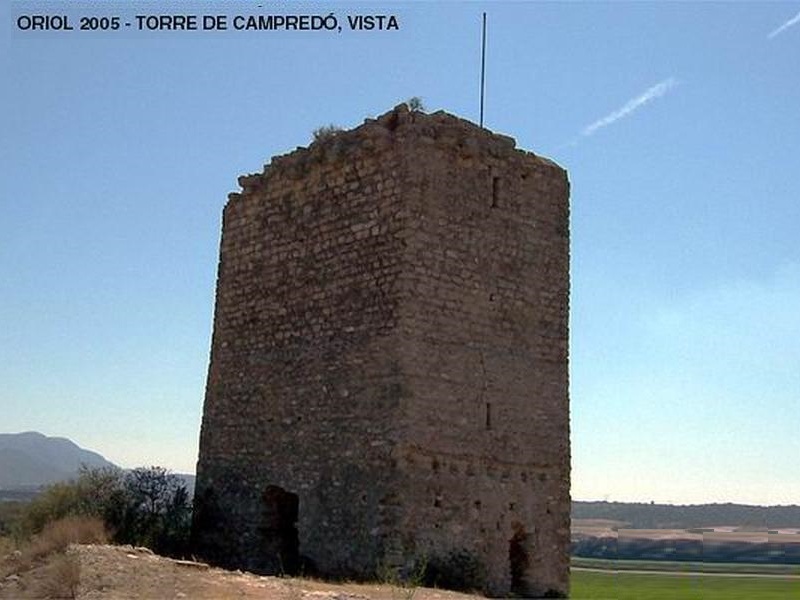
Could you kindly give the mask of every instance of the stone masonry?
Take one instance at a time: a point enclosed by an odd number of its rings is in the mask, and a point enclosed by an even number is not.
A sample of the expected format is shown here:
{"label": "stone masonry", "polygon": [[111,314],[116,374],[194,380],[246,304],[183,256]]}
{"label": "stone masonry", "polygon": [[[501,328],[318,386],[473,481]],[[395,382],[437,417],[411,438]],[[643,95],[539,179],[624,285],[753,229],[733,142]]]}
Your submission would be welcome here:
{"label": "stone masonry", "polygon": [[548,160],[515,148],[515,141],[443,112],[427,115],[401,106],[352,130],[334,133],[271,162],[262,173],[240,177],[241,192],[231,194],[224,211],[212,346],[200,443],[193,538],[198,552],[218,564],[269,573],[303,570],[333,576],[370,577],[389,569],[407,572],[424,565],[427,576],[443,587],[463,585],[494,595],[558,596],[568,593],[569,483],[568,326],[569,276],[569,186],[565,170]]}

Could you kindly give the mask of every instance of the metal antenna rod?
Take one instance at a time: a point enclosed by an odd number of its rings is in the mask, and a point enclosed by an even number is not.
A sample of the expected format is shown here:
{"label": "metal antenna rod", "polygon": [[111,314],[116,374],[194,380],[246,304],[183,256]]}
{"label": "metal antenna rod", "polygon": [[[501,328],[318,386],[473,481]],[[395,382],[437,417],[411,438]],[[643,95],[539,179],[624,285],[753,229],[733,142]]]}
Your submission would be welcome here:
{"label": "metal antenna rod", "polygon": [[484,119],[484,106],[485,84],[485,67],[486,45],[486,12],[483,12],[482,21],[482,39],[481,62],[480,102],[480,126],[483,127]]}

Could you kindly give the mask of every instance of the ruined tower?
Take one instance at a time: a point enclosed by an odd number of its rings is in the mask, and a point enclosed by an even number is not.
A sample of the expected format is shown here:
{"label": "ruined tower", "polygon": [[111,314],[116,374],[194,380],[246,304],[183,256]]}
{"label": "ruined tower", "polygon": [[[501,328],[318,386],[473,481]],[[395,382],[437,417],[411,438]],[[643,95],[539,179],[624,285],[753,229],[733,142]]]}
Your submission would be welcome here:
{"label": "ruined tower", "polygon": [[240,177],[241,192],[230,195],[224,214],[213,333],[197,474],[194,537],[198,552],[220,564],[264,572],[293,571],[299,564],[327,575],[369,576],[384,568],[409,569],[424,563],[428,577],[444,587],[461,584],[494,594],[563,595],[568,588],[569,500],[568,316],[569,283],[569,196],[566,172],[551,161],[515,148],[515,141],[440,111],[429,115],[399,107],[352,130],[329,133],[309,146],[272,160],[263,173]]}

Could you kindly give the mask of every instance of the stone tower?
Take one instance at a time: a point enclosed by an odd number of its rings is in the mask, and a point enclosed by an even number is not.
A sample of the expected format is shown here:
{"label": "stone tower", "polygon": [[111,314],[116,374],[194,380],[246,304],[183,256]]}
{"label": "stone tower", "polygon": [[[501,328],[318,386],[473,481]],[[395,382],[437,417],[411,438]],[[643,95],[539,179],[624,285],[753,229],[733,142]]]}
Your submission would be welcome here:
{"label": "stone tower", "polygon": [[323,575],[369,576],[384,568],[410,569],[424,563],[428,577],[444,587],[466,585],[493,594],[559,595],[567,592],[570,513],[568,371],[569,211],[567,173],[551,161],[515,148],[515,141],[445,113],[410,112],[403,105],[350,131],[329,133],[307,147],[272,160],[263,173],[240,177],[241,192],[231,194],[224,211],[213,336],[198,460],[194,538],[197,551],[216,563],[263,572],[293,571],[302,563]]}

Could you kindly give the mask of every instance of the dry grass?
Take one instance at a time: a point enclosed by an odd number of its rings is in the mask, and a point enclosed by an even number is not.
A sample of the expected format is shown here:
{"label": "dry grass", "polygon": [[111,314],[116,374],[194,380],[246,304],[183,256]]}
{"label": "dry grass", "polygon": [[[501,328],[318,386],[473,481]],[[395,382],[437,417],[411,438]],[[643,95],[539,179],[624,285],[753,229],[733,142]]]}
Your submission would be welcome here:
{"label": "dry grass", "polygon": [[65,552],[68,546],[73,543],[80,544],[104,543],[108,541],[108,535],[102,521],[96,518],[82,517],[67,517],[47,524],[42,531],[20,547],[18,552],[11,556],[11,560],[4,560],[0,568],[0,576],[7,576],[11,574],[17,574],[30,570],[49,556]]}
{"label": "dry grass", "polygon": [[16,550],[16,545],[11,538],[4,537],[0,537],[0,561],[2,559]]}
{"label": "dry grass", "polygon": [[37,598],[58,599],[65,599],[74,600],[77,596],[80,579],[80,565],[77,557],[69,553],[54,556],[42,570],[33,583],[30,596]]}
{"label": "dry grass", "polygon": [[23,551],[23,556],[28,555],[33,560],[52,554],[65,551],[69,544],[73,543],[80,544],[104,543],[108,541],[108,535],[102,521],[96,518],[84,517],[67,517],[47,524],[41,533],[37,534]]}
{"label": "dry grass", "polygon": [[[53,555],[32,570],[22,574],[15,582],[8,582],[6,591],[0,578],[0,600],[17,600],[47,596],[54,598],[69,598],[74,591],[79,598],[140,600],[179,598],[186,600],[218,600],[225,599],[258,600],[404,600],[411,595],[411,590],[401,589],[396,586],[359,583],[336,583],[317,580],[260,576],[199,565],[193,565],[156,555],[144,549],[127,546],[92,545],[76,545],[69,547],[66,553]],[[415,588],[412,600],[482,600],[477,597],[437,589]],[[79,573],[67,564],[47,569],[54,560],[63,556],[76,558],[80,567]],[[79,574],[79,584],[74,587],[54,585],[59,581],[75,581]],[[42,586],[39,581],[45,579],[51,582]],[[59,575],[58,569],[65,569]]]}

